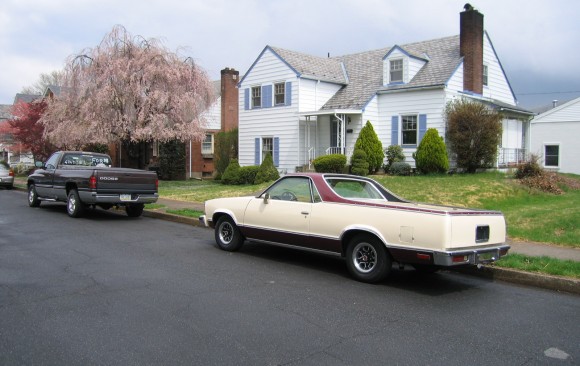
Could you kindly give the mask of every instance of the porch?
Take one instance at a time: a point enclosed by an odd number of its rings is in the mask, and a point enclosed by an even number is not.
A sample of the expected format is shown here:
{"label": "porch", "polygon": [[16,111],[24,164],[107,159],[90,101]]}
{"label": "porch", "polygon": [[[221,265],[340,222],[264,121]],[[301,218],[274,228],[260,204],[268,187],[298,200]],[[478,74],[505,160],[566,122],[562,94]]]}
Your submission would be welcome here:
{"label": "porch", "polygon": [[348,161],[351,157],[356,139],[361,128],[362,114],[358,111],[349,111],[349,113],[339,113],[335,111],[326,111],[306,114],[301,115],[299,141],[300,145],[299,158],[299,164],[306,169],[312,169],[312,161],[320,156],[332,154],[341,154],[345,155]]}
{"label": "porch", "polygon": [[498,151],[497,168],[509,168],[514,167],[526,161],[527,159],[527,153],[526,149],[520,148],[499,148]]}

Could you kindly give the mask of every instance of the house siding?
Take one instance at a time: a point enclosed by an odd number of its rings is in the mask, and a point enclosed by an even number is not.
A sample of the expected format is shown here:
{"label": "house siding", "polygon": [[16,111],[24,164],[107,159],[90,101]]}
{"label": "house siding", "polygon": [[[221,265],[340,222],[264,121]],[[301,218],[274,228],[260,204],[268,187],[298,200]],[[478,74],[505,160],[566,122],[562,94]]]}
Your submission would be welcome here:
{"label": "house siding", "polygon": [[[436,128],[440,136],[444,136],[445,132],[445,125],[443,115],[443,110],[446,100],[446,94],[443,89],[438,90],[421,91],[396,93],[380,95],[378,99],[378,107],[381,118],[378,124],[374,126],[376,132],[382,142],[384,148],[392,144],[391,137],[391,121],[393,116],[398,116],[414,114],[418,116],[425,114],[427,119],[427,128]],[[412,155],[416,150],[416,147],[402,147],[406,157],[406,162],[412,166],[416,165]],[[401,143],[400,136],[397,144]]]}
{"label": "house siding", "polygon": [[250,72],[239,86],[240,90],[245,90],[254,86],[265,86],[280,82],[292,82],[292,103],[287,106],[275,106],[268,108],[244,109],[246,92],[240,93],[239,106],[240,110],[239,121],[239,162],[241,166],[255,165],[255,139],[266,137],[279,138],[279,169],[293,171],[298,162],[299,141],[298,104],[299,83],[295,73],[268,48],[257,61]]}
{"label": "house siding", "polygon": [[535,154],[541,157],[540,162],[544,164],[544,145],[559,145],[559,164],[558,171],[564,173],[580,174],[580,148],[577,142],[578,136],[580,136],[580,97],[561,106],[544,113],[536,117],[531,123],[531,153]]}
{"label": "house siding", "polygon": [[314,80],[304,79],[300,79],[299,92],[299,112],[308,112],[317,111],[343,86],[326,82],[321,82]]}
{"label": "house siding", "polygon": [[516,105],[516,101],[504,72],[502,69],[500,62],[493,48],[493,46],[487,34],[484,35],[484,51],[483,60],[484,64],[488,66],[488,86],[483,86],[483,96],[513,105]]}

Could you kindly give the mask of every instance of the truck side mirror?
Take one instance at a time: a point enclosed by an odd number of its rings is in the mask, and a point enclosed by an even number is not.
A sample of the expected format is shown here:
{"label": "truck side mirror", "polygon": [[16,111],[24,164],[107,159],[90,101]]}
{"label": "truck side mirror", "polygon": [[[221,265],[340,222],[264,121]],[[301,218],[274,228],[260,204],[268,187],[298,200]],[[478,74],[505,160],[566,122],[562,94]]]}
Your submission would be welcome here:
{"label": "truck side mirror", "polygon": [[44,163],[41,161],[35,161],[35,166],[38,168],[42,168],[44,167]]}

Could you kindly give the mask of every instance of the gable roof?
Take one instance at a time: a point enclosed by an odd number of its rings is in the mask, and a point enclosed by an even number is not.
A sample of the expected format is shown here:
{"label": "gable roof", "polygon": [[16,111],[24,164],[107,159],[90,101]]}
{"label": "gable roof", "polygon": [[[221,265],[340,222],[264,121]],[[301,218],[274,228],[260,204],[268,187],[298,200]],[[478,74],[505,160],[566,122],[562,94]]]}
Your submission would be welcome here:
{"label": "gable roof", "polygon": [[532,124],[544,122],[580,122],[580,97],[578,97],[549,110],[536,116],[531,122]]}
{"label": "gable roof", "polygon": [[[455,36],[384,48],[353,54],[328,58],[310,55],[277,47],[266,46],[244,77],[240,82],[241,83],[266,51],[270,50],[295,73],[297,77],[324,81],[342,85],[343,86],[320,110],[349,109],[362,110],[377,92],[384,92],[425,87],[444,87],[447,82],[462,61],[459,52],[459,35]],[[412,57],[428,61],[409,83],[396,85],[383,86],[383,59],[396,48]]]}

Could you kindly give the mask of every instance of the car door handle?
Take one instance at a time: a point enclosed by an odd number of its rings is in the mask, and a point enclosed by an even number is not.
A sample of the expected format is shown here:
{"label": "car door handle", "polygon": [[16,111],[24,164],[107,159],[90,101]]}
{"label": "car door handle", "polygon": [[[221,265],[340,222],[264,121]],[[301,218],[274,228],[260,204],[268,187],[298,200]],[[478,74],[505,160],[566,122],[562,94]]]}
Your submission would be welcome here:
{"label": "car door handle", "polygon": [[309,212],[305,211],[302,211],[301,214],[304,215],[309,215]]}

